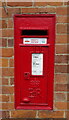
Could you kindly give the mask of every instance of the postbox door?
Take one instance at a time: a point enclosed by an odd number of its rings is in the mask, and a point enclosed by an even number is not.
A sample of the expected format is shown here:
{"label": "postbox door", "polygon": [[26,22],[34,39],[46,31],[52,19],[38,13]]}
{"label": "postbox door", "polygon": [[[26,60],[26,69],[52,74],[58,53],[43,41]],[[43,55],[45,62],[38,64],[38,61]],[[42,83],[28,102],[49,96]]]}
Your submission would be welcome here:
{"label": "postbox door", "polygon": [[[49,52],[48,47],[37,47],[23,46],[25,47],[20,47],[20,68],[21,66],[20,70],[21,76],[20,74],[21,78],[21,90],[20,101],[21,105],[47,105],[48,103],[47,99],[47,95],[48,93],[47,94],[48,78],[48,69],[49,71],[48,67],[49,68],[48,64],[49,66],[48,61],[49,61],[48,56],[49,55],[48,50]],[[36,65],[33,64],[38,64]]]}

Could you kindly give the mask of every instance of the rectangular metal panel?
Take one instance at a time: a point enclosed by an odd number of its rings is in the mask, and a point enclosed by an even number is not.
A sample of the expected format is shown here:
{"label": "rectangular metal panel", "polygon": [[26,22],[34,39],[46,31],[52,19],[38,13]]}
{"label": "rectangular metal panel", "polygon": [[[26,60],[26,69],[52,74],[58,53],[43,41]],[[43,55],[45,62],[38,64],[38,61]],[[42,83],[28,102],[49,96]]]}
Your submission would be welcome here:
{"label": "rectangular metal panel", "polygon": [[14,36],[15,40],[14,44],[15,50],[14,52],[15,56],[15,93],[15,108],[18,109],[45,109],[49,110],[53,109],[53,88],[54,70],[54,52],[55,34],[55,15],[48,15],[44,14],[46,15],[15,15],[14,18]]}

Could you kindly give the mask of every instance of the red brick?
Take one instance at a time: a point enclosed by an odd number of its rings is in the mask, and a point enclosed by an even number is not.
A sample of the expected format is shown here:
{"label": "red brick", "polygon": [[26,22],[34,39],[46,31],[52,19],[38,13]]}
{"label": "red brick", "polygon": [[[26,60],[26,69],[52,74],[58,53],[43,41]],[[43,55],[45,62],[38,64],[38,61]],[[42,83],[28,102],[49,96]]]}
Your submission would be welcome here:
{"label": "red brick", "polygon": [[[68,19],[67,16],[57,16],[56,21],[57,19],[57,23],[67,23],[67,19]],[[68,22],[69,22],[69,21],[68,21]]]}
{"label": "red brick", "polygon": [[25,1],[27,2],[10,2],[12,1],[8,2],[7,3],[8,6],[13,6],[11,7],[16,6],[28,6],[26,7],[31,6],[32,6],[32,0],[28,1],[30,2]]}
{"label": "red brick", "polygon": [[67,24],[67,34],[69,34],[69,24]]}
{"label": "red brick", "polygon": [[5,57],[12,57],[13,55],[13,48],[3,48],[2,51],[2,56]]}
{"label": "red brick", "polygon": [[57,1],[59,2],[53,2],[55,1],[51,2],[46,2],[49,4],[47,5],[54,6],[62,6],[63,4],[63,2],[59,1],[61,2]]}
{"label": "red brick", "polygon": [[2,67],[2,58],[0,58],[0,67]]}
{"label": "red brick", "polygon": [[2,118],[9,118],[10,116],[9,111],[2,111]]}
{"label": "red brick", "polygon": [[5,37],[13,37],[14,33],[13,35],[14,32],[13,29],[3,29],[2,32],[2,36]]}
{"label": "red brick", "polygon": [[0,85],[2,85],[2,78],[0,76]]}
{"label": "red brick", "polygon": [[12,68],[3,68],[2,71],[2,76],[14,76],[14,69]]}
{"label": "red brick", "polygon": [[67,101],[69,101],[69,93],[67,93]]}
{"label": "red brick", "polygon": [[14,78],[10,78],[10,85],[13,85],[14,83]]}
{"label": "red brick", "polygon": [[67,90],[69,93],[69,82],[67,85]]}
{"label": "red brick", "polygon": [[7,39],[3,38],[2,39],[2,44],[0,44],[0,46],[5,47],[7,47]]}
{"label": "red brick", "polygon": [[3,78],[2,83],[2,85],[8,85],[8,79],[7,78]]}
{"label": "red brick", "polygon": [[8,47],[13,47],[13,39],[8,39]]}
{"label": "red brick", "polygon": [[67,65],[55,65],[55,73],[67,73]]}
{"label": "red brick", "polygon": [[11,111],[11,117],[16,118],[35,118],[36,114],[36,111],[30,110],[17,110],[19,111],[14,110],[16,111]]}
{"label": "red brick", "polygon": [[0,87],[0,94],[2,94],[2,84]]}
{"label": "red brick", "polygon": [[2,78],[2,85],[8,85],[8,78]]}
{"label": "red brick", "polygon": [[6,2],[4,1],[2,1],[2,7],[6,6]]}
{"label": "red brick", "polygon": [[37,13],[38,12],[38,8],[22,8],[22,13]]}
{"label": "red brick", "polygon": [[67,39],[69,36],[69,35],[56,35],[56,43],[67,43],[68,42]]}
{"label": "red brick", "polygon": [[2,7],[2,2],[0,0],[0,7]]}
{"label": "red brick", "polygon": [[10,59],[9,62],[9,67],[14,67],[14,59]]}
{"label": "red brick", "polygon": [[56,102],[55,104],[55,108],[58,109],[62,109],[63,110],[67,109],[67,102]]}
{"label": "red brick", "polygon": [[47,2],[43,1],[45,2],[42,1],[42,2],[39,0],[35,0],[35,1],[34,5],[37,6],[62,6],[64,4],[61,2]]}
{"label": "red brick", "polygon": [[56,12],[56,8],[49,7],[47,8],[22,8],[22,13],[40,13],[44,12],[49,13],[55,13]]}
{"label": "red brick", "polygon": [[7,28],[7,25],[6,20],[2,20],[2,28]]}
{"label": "red brick", "polygon": [[41,110],[43,111],[39,111],[39,118],[64,118],[64,111],[47,111]]}
{"label": "red brick", "polygon": [[7,29],[8,28],[13,28],[14,27],[13,24],[13,19],[8,19]]}
{"label": "red brick", "polygon": [[2,47],[2,38],[0,38],[0,47]]}
{"label": "red brick", "polygon": [[2,61],[2,67],[8,67],[8,59],[3,58]]}
{"label": "red brick", "polygon": [[0,111],[0,118],[2,118],[2,111]]}
{"label": "red brick", "polygon": [[68,48],[69,46],[67,47],[67,45],[56,45],[56,51],[55,49],[57,55],[58,54],[62,54],[67,53],[67,51],[69,48]]}
{"label": "red brick", "polygon": [[0,37],[2,37],[2,29],[0,29]]}
{"label": "red brick", "polygon": [[2,8],[0,6],[0,18],[2,18]]}
{"label": "red brick", "polygon": [[34,5],[35,6],[45,6],[49,4],[46,2],[40,2],[39,0],[35,0]]}
{"label": "red brick", "polygon": [[56,11],[57,15],[67,15],[67,7],[57,7]]}
{"label": "red brick", "polygon": [[14,92],[14,87],[12,86],[3,86],[2,89],[2,93],[5,94],[13,94]]}
{"label": "red brick", "polygon": [[14,104],[12,103],[2,103],[2,109],[5,110],[9,110],[14,109]]}
{"label": "red brick", "polygon": [[60,84],[58,83],[63,84],[67,84],[68,80],[67,82],[67,74],[55,74],[55,83]]}
{"label": "red brick", "polygon": [[55,100],[58,101],[66,101],[67,99],[67,94],[65,93],[55,93]]}
{"label": "red brick", "polygon": [[8,14],[7,15],[4,9],[5,8],[2,8],[2,17],[4,18],[8,18],[13,17],[14,14],[18,14],[21,13],[20,8],[13,8],[15,9],[11,8],[7,8],[7,10]]}
{"label": "red brick", "polygon": [[0,68],[0,78],[2,75],[2,68]]}
{"label": "red brick", "polygon": [[56,55],[55,58],[55,63],[67,63],[68,61],[68,56],[66,55]]}
{"label": "red brick", "polygon": [[67,91],[67,84],[56,84],[55,87],[55,91]]}
{"label": "red brick", "polygon": [[2,20],[0,20],[0,30],[2,27]]}
{"label": "red brick", "polygon": [[8,102],[9,100],[9,96],[7,95],[0,95],[0,102]]}
{"label": "red brick", "polygon": [[69,111],[66,111],[66,119],[69,120]]}
{"label": "red brick", "polygon": [[67,33],[67,24],[58,24],[57,27],[57,33]]}
{"label": "red brick", "polygon": [[10,95],[9,98],[10,96],[10,101],[13,102],[14,102],[14,95]]}
{"label": "red brick", "polygon": [[64,5],[69,5],[69,0],[68,2],[64,2]]}

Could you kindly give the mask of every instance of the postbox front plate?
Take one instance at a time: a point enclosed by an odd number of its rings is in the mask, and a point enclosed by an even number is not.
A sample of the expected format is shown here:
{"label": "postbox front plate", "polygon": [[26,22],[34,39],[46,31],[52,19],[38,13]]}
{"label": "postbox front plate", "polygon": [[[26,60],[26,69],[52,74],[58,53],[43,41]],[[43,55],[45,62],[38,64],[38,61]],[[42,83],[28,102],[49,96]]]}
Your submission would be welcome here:
{"label": "postbox front plate", "polygon": [[54,50],[55,32],[55,15],[52,15],[42,14],[40,15],[15,15],[14,18],[14,36],[15,40],[14,44],[15,50],[15,87],[15,108],[18,109],[45,109],[49,110],[53,109],[53,88],[54,70]]}

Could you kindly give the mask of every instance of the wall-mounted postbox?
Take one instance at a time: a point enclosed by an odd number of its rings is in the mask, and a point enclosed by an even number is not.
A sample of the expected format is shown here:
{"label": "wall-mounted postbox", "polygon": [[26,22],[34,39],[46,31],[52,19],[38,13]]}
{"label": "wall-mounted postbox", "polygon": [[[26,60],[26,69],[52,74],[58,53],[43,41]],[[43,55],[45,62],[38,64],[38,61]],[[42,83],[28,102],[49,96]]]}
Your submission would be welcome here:
{"label": "wall-mounted postbox", "polygon": [[14,59],[15,63],[15,108],[18,109],[45,109],[49,110],[53,109],[53,87],[54,69],[54,50],[55,32],[55,15],[42,14],[38,14],[36,15],[15,15],[14,18],[14,36],[15,40],[14,44],[15,48],[15,53],[14,51],[15,57]]}

